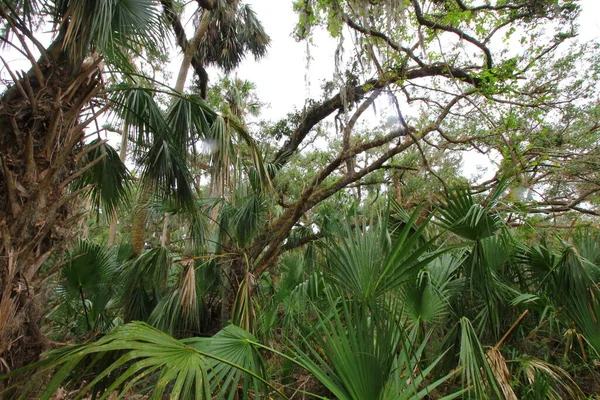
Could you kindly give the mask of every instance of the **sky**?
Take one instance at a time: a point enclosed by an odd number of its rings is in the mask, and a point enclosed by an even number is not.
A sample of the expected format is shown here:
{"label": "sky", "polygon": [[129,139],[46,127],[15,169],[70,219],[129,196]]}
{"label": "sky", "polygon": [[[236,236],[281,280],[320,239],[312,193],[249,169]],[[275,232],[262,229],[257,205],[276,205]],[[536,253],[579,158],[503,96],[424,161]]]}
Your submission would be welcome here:
{"label": "sky", "polygon": [[[291,36],[298,17],[292,10],[293,0],[243,0],[249,3],[258,16],[272,40],[270,48],[266,57],[257,62],[251,57],[244,61],[234,73],[241,78],[254,82],[260,99],[270,105],[263,112],[263,118],[275,120],[282,118],[295,107],[302,108],[306,99],[311,97],[317,99],[320,94],[320,83],[324,80],[332,78],[334,70],[334,55],[336,44],[325,32],[317,32],[309,49],[306,42],[298,42]],[[600,39],[600,0],[581,0],[582,10],[580,18],[580,38],[585,41]],[[29,69],[28,63],[20,54],[2,54],[5,59],[9,61],[12,70]],[[181,58],[180,52],[176,48],[172,52],[171,81],[166,84],[174,85]],[[184,17],[183,22],[190,35],[193,30],[192,22]],[[211,68],[209,77],[214,83],[220,72]],[[9,78],[4,66],[0,64],[0,75],[4,80]],[[350,38],[346,38],[346,52],[351,50]],[[47,34],[40,38],[43,42],[51,40]],[[188,83],[193,79],[189,72]]]}

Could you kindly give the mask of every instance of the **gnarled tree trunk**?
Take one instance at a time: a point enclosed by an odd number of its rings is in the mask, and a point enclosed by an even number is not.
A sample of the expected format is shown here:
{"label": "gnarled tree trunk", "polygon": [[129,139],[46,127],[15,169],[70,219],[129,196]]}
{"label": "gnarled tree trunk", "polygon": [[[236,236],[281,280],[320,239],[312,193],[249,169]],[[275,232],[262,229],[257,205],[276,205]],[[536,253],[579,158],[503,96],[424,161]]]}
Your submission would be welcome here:
{"label": "gnarled tree trunk", "polygon": [[40,307],[44,296],[41,285],[44,276],[41,272],[42,265],[71,237],[74,217],[69,208],[70,202],[87,189],[69,190],[69,186],[85,167],[79,161],[83,155],[84,130],[102,110],[102,105],[92,107],[90,102],[98,93],[102,86],[98,71],[100,59],[70,60],[63,50],[63,38],[61,34],[27,74],[11,73],[14,83],[0,98],[0,223],[0,356],[10,368],[21,366],[36,359],[45,346],[45,341],[40,329],[42,314]]}

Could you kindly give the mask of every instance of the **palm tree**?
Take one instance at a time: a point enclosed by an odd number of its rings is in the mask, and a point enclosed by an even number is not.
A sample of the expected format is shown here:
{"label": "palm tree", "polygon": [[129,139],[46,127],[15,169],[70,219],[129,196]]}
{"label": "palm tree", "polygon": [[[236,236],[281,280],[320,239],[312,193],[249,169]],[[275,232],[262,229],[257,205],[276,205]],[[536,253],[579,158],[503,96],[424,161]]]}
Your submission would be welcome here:
{"label": "palm tree", "polygon": [[[151,0],[64,1],[0,1],[0,15],[4,23],[3,40],[25,55],[32,65],[27,73],[13,72],[5,61],[5,66],[13,81],[0,98],[0,122],[4,128],[0,134],[0,252],[0,356],[9,367],[21,365],[36,358],[46,344],[40,329],[40,305],[43,300],[41,290],[49,263],[55,255],[75,234],[72,228],[78,216],[72,212],[73,200],[79,196],[89,194],[102,205],[101,215],[109,218],[114,214],[116,205],[126,198],[128,173],[116,153],[102,139],[90,144],[85,131],[106,110],[111,109],[123,118],[135,140],[134,154],[143,166],[142,183],[166,198],[174,198],[177,206],[190,207],[192,203],[191,177],[185,163],[185,147],[199,136],[176,136],[153,98],[151,89],[131,86],[130,73],[135,73],[137,85],[144,83],[129,60],[134,56],[160,52],[165,31],[158,5]],[[189,103],[200,131],[205,132],[215,116],[204,104],[189,98],[178,96],[176,101]],[[46,19],[53,22],[53,41],[46,49],[36,37],[36,29],[46,26]],[[108,64],[111,73],[126,83],[108,87],[103,78],[103,64]],[[34,49],[42,55],[37,59],[33,57]]]}
{"label": "palm tree", "polygon": [[188,70],[191,64],[198,77],[200,96],[205,100],[207,95],[208,75],[205,68],[209,66],[215,66],[229,73],[238,66],[249,52],[257,59],[262,58],[266,53],[270,40],[264,29],[249,5],[243,4],[238,0],[214,0],[198,1],[197,13],[199,22],[192,38],[188,39],[172,0],[161,0],[166,16],[174,31],[179,45],[184,54],[184,58],[178,76],[176,86],[184,86]]}

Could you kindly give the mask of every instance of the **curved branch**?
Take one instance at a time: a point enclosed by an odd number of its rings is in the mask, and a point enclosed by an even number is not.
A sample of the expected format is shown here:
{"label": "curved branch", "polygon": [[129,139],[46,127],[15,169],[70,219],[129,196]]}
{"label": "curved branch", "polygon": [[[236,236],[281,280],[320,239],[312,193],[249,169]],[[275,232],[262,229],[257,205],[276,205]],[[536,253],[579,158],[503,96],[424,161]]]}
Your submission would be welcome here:
{"label": "curved branch", "polygon": [[419,23],[424,26],[434,29],[439,29],[448,32],[454,33],[463,39],[471,43],[483,51],[485,55],[487,68],[491,69],[493,66],[492,56],[490,51],[485,45],[475,38],[457,28],[451,26],[438,23],[425,18],[418,0],[412,0],[412,3],[415,10],[415,14]]}
{"label": "curved branch", "polygon": [[411,49],[400,45],[384,34],[378,31],[371,28],[366,28],[358,24],[354,21],[346,14],[342,12],[342,19],[353,29],[364,34],[382,39],[385,42],[393,49],[404,53],[417,63],[421,68],[426,66],[421,59],[416,56]]}
{"label": "curved branch", "polygon": [[530,4],[528,3],[519,4],[515,5],[511,4],[498,5],[494,6],[490,5],[484,5],[472,7],[468,7],[468,6],[464,4],[462,0],[455,0],[458,6],[464,11],[468,11],[475,12],[485,10],[491,10],[495,11],[504,10],[518,10]]}
{"label": "curved branch", "polygon": [[[360,85],[353,88],[346,89],[346,97],[350,103],[359,100],[367,93],[384,88],[400,80],[408,80],[436,76],[442,76],[451,79],[457,79],[476,87],[481,84],[481,80],[473,76],[463,69],[457,68],[444,64],[436,64],[423,67],[417,67],[404,71],[399,71],[396,73],[391,73],[379,79],[372,79]],[[344,103],[342,94],[339,93],[331,98],[306,110],[300,123],[284,144],[275,155],[272,162],[280,168],[286,164],[313,127],[337,110],[341,109]]]}

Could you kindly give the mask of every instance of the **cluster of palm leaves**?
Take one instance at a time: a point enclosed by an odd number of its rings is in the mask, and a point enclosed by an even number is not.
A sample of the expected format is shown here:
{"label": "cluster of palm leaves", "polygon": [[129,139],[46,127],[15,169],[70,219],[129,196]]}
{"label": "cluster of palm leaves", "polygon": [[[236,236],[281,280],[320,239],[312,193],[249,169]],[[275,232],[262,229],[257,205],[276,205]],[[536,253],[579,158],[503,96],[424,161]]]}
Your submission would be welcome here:
{"label": "cluster of palm leaves", "polygon": [[[77,390],[82,396],[90,389],[103,398],[114,392],[125,398],[133,393],[147,393],[158,399],[167,392],[171,398],[289,398],[293,397],[355,399],[489,398],[493,399],[586,398],[576,373],[595,378],[594,366],[600,350],[598,288],[600,254],[595,233],[588,231],[575,232],[569,239],[551,236],[527,246],[502,223],[501,215],[493,211],[503,192],[502,187],[478,202],[468,190],[453,190],[433,213],[423,218],[423,208],[409,213],[392,201],[375,213],[361,214],[354,207],[346,221],[334,221],[323,238],[304,249],[287,253],[280,261],[278,270],[260,277],[247,276],[238,288],[230,323],[215,332],[215,325],[205,326],[218,303],[222,276],[216,271],[227,261],[227,247],[242,246],[267,210],[260,194],[247,194],[224,204],[219,211],[221,246],[187,261],[163,246],[148,249],[136,258],[122,246],[108,249],[89,241],[78,241],[64,266],[57,294],[63,300],[47,317],[56,320],[73,318],[66,326],[103,333],[97,342],[51,351],[42,362],[27,368],[40,376],[55,372],[40,398],[48,398],[62,386]],[[123,324],[122,319],[144,321]]]}

